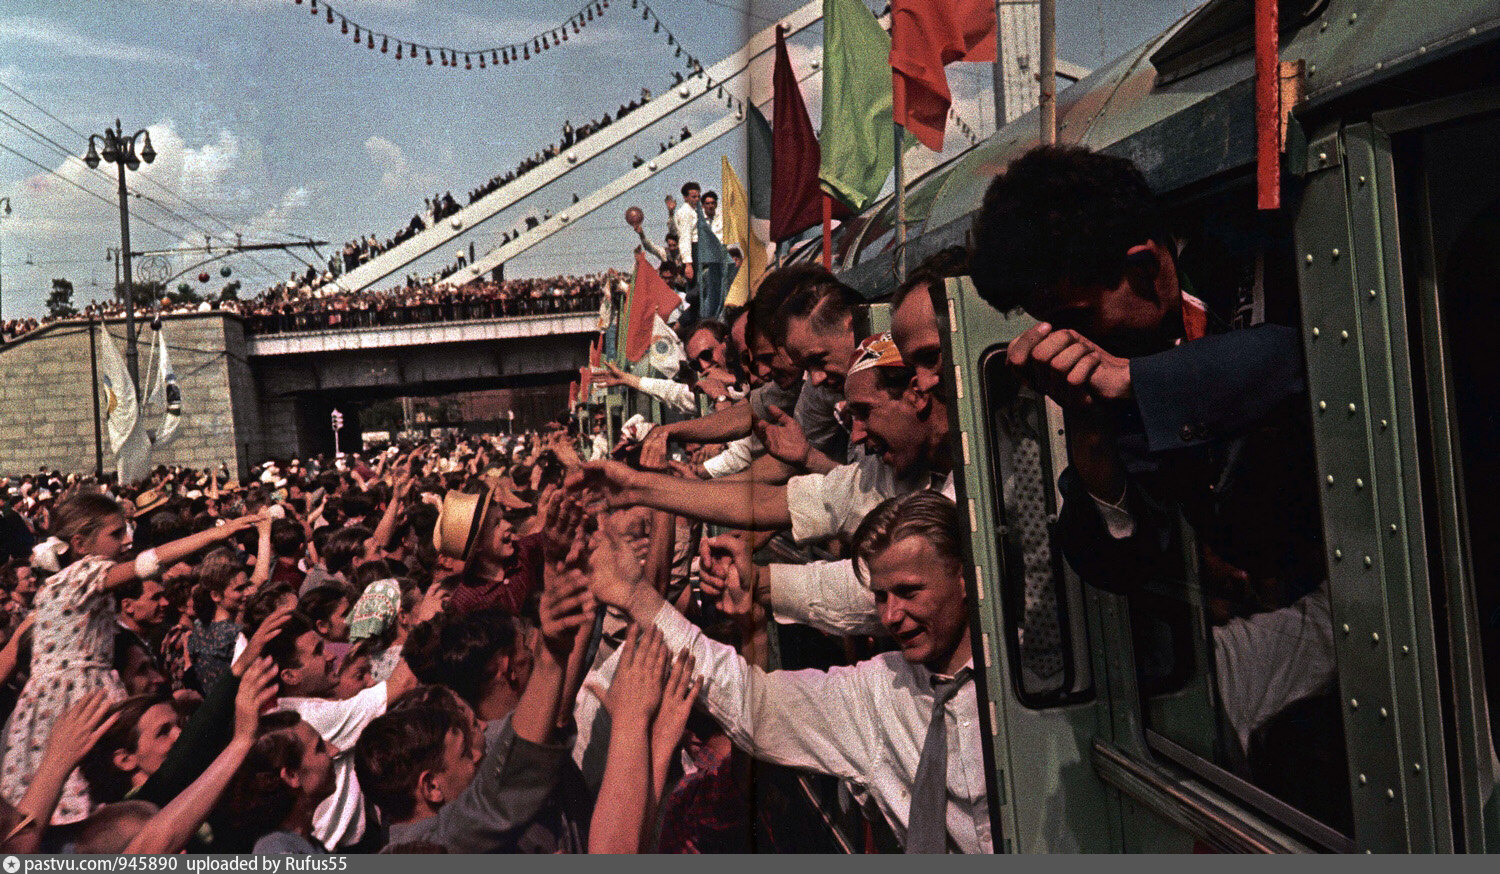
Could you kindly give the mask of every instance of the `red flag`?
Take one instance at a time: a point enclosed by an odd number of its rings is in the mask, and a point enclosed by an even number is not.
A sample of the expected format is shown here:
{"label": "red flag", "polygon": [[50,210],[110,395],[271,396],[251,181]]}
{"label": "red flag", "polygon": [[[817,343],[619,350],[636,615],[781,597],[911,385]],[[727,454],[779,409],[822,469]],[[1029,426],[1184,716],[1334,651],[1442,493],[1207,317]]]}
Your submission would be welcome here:
{"label": "red flag", "polygon": [[996,18],[994,0],[949,0],[942,2],[927,0],[891,0],[891,63],[893,74],[894,120],[935,152],[942,149],[948,111],[952,101],[944,69],[947,64],[959,61],[994,61],[996,57]]}
{"label": "red flag", "polygon": [[[819,182],[820,148],[789,59],[783,29],[778,24],[773,82],[773,110],[770,233],[771,240],[779,242],[822,222],[822,193]],[[847,218],[850,212],[840,203],[835,203],[834,218]]]}
{"label": "red flag", "polygon": [[574,393],[574,397],[578,403],[587,403],[590,396],[590,392],[592,379],[592,370],[588,367],[582,367],[580,370],[580,377],[579,381],[575,383],[576,389]]}
{"label": "red flag", "polygon": [[600,366],[601,360],[604,336],[602,332],[597,335],[590,348],[589,365],[592,368]]}
{"label": "red flag", "polygon": [[665,320],[682,303],[681,299],[660,276],[659,272],[646,261],[643,254],[637,252],[634,282],[631,290],[628,314],[628,329],[625,352],[627,360],[633,362],[640,360],[649,350],[653,334],[654,319],[652,314],[658,314]]}

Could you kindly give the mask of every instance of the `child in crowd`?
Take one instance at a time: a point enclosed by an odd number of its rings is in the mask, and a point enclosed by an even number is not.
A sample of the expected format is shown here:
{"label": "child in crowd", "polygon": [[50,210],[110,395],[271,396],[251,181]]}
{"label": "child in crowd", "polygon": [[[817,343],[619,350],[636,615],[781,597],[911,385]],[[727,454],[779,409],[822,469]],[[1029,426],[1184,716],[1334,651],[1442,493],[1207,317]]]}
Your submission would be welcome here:
{"label": "child in crowd", "polygon": [[[111,591],[131,579],[157,574],[163,564],[174,562],[256,523],[261,517],[247,516],[141,553],[133,562],[120,562],[128,543],[125,508],[101,493],[79,493],[57,507],[52,534],[65,544],[67,566],[46,581],[36,595],[30,678],[22,691],[6,731],[3,765],[0,769],[0,795],[13,804],[19,801],[38,765],[52,724],[63,712],[95,690],[104,689],[113,698],[123,698],[126,692],[112,667],[117,608]],[[63,823],[78,821],[88,814],[86,785],[81,775],[71,775],[53,820]]]}

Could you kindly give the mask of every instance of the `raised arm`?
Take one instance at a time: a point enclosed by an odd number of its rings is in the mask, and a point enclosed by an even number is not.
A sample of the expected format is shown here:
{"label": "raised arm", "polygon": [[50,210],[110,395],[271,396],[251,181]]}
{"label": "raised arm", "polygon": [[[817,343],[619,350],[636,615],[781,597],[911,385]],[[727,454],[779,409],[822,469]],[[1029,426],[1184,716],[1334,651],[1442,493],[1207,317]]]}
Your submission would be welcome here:
{"label": "raised arm", "polygon": [[602,701],[610,716],[610,735],[605,768],[590,827],[589,853],[640,853],[652,798],[651,727],[662,698],[668,653],[659,631],[649,625],[643,635],[638,624],[630,626],[617,669],[607,692],[592,684],[588,690]]}
{"label": "raised arm", "polygon": [[269,514],[264,514],[254,523],[257,530],[258,541],[255,566],[251,578],[251,591],[258,591],[262,585],[269,581],[275,561],[271,540],[272,520]]}
{"label": "raised arm", "polygon": [[118,714],[111,714],[112,704],[106,692],[100,689],[85,697],[54,721],[40,764],[17,808],[23,818],[6,837],[3,848],[8,853],[35,853],[40,845],[42,832],[50,821],[70,774],[117,719]]}
{"label": "raised arm", "polygon": [[125,848],[126,853],[177,853],[202,824],[218,801],[255,742],[260,714],[276,696],[276,670],[273,660],[267,657],[258,661],[247,670],[235,699],[235,725],[233,737],[224,749],[193,783],[158,812]]}
{"label": "raised arm", "polygon": [[860,782],[868,778],[878,756],[869,727],[881,725],[885,715],[872,711],[860,666],[836,668],[828,672],[814,670],[766,672],[752,666],[732,647],[708,638],[646,583],[628,545],[607,521],[595,541],[590,584],[598,600],[626,611],[638,623],[656,625],[673,651],[689,650],[695,661],[694,676],[704,681],[703,701],[734,743],[762,760],[803,768]]}
{"label": "raised arm", "polygon": [[596,490],[610,507],[645,506],[703,521],[741,529],[762,530],[785,528],[791,525],[786,486],[756,486],[752,488],[741,482],[710,482],[687,480],[661,474],[635,471],[620,462],[590,462],[569,477],[569,489]]}
{"label": "raised arm", "polygon": [[[261,514],[243,516],[207,530],[190,535],[155,548],[157,562],[163,569],[200,550],[229,538],[236,533],[255,524],[262,518]],[[106,588],[114,588],[138,577],[136,562],[121,562],[116,564],[106,573],[104,584]]]}

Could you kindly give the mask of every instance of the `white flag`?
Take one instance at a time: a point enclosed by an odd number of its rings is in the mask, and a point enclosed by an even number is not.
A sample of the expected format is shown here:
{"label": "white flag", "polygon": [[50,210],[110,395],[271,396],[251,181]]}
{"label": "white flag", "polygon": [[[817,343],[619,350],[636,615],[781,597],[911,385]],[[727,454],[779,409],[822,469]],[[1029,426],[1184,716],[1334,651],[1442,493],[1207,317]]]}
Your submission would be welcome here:
{"label": "white flag", "polygon": [[151,440],[142,421],[138,421],[117,452],[117,470],[118,482],[124,485],[133,484],[147,477],[150,470],[150,460]]}
{"label": "white flag", "polygon": [[685,356],[682,344],[673,330],[661,317],[658,313],[653,313],[653,327],[652,340],[649,352],[651,366],[670,380],[675,377]]}
{"label": "white flag", "polygon": [[177,377],[171,365],[163,331],[158,331],[156,336],[158,349],[157,370],[150,401],[164,403],[165,407],[161,426],[150,444],[154,447],[161,447],[168,443],[175,435],[181,423],[182,412],[181,393]]}
{"label": "white flag", "polygon": [[118,452],[135,429],[139,416],[139,410],[134,384],[129,374],[125,361],[107,328],[101,326],[99,379],[105,394],[104,416],[109,434],[111,451]]}

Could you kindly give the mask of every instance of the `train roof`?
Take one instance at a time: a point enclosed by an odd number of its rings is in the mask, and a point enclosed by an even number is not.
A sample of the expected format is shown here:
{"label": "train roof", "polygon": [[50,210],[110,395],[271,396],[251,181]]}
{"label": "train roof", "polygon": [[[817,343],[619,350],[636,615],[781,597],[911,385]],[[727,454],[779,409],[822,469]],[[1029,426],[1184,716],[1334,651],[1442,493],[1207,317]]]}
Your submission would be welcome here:
{"label": "train roof", "polygon": [[[1209,0],[1159,35],[1110,62],[1059,94],[1057,108],[1058,142],[1081,145],[1134,159],[1158,192],[1166,193],[1250,165],[1254,159],[1252,0]],[[1491,0],[1280,0],[1280,58],[1305,61],[1303,96],[1294,113],[1302,117],[1416,68],[1493,41],[1500,28],[1500,7]],[[964,244],[972,217],[990,180],[1014,158],[1039,142],[1037,109],[998,129],[989,139],[908,184],[909,266],[946,246]],[[894,291],[894,196],[888,196],[838,230],[834,259],[844,279],[871,298]]]}

